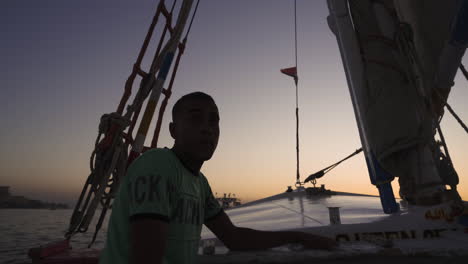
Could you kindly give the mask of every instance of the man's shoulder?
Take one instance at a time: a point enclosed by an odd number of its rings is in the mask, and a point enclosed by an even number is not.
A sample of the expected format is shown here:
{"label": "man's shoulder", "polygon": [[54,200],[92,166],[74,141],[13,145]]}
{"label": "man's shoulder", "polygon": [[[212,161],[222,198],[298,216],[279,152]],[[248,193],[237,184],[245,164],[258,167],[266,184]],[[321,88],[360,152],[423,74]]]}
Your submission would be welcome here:
{"label": "man's shoulder", "polygon": [[153,148],[143,153],[140,157],[140,158],[149,159],[167,159],[171,157],[171,150],[167,148]]}
{"label": "man's shoulder", "polygon": [[170,150],[166,148],[156,148],[147,151],[144,153],[133,162],[129,168],[129,171],[149,170],[153,171],[154,170],[161,171],[161,170],[165,171],[170,170],[173,166],[173,159],[171,155]]}
{"label": "man's shoulder", "polygon": [[209,182],[207,178],[204,174],[200,172],[200,178],[204,188],[207,189],[211,189]]}

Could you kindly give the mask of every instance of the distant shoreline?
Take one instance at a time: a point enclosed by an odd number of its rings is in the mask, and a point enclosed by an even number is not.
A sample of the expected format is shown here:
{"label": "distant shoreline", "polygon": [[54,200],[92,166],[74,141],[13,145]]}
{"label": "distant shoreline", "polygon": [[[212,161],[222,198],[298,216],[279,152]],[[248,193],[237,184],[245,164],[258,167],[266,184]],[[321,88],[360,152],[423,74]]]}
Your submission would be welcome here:
{"label": "distant shoreline", "polygon": [[33,200],[20,196],[11,196],[6,199],[0,201],[0,209],[48,209],[52,210],[61,209],[69,209],[69,208],[68,204],[61,203],[45,202],[38,200]]}
{"label": "distant shoreline", "polygon": [[10,194],[10,186],[0,186],[0,209],[48,209],[52,210],[61,209],[69,209],[69,205],[64,203],[46,202],[41,201],[27,198],[23,196],[15,196]]}
{"label": "distant shoreline", "polygon": [[54,209],[48,208],[29,208],[13,207],[10,208],[6,207],[0,207],[0,210],[18,210],[22,209],[29,210],[53,210],[51,211],[56,210],[72,210],[72,209],[68,207],[66,208],[58,208]]}

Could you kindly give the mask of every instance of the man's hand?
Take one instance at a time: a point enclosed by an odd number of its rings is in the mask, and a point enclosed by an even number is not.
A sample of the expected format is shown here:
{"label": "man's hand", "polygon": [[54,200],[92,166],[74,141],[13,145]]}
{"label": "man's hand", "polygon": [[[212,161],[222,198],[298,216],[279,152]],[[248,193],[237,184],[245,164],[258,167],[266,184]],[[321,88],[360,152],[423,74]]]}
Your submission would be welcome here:
{"label": "man's hand", "polygon": [[305,248],[312,249],[331,250],[335,249],[338,245],[338,243],[334,240],[330,238],[320,236],[307,233],[302,233],[299,241]]}

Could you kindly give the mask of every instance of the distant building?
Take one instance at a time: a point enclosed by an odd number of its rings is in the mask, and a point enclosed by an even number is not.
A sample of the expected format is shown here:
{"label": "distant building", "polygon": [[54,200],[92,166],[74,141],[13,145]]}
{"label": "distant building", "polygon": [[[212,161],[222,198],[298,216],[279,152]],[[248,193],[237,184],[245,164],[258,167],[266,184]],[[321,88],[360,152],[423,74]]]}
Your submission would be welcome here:
{"label": "distant building", "polygon": [[11,196],[9,191],[10,187],[8,186],[0,186],[0,201],[6,200]]}

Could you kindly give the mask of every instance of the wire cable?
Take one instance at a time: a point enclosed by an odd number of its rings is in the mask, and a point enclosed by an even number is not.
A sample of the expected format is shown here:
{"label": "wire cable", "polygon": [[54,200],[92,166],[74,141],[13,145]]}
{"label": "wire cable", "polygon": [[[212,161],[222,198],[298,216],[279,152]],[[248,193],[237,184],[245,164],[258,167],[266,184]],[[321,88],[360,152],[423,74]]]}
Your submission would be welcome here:
{"label": "wire cable", "polygon": [[296,157],[297,161],[296,172],[296,185],[301,185],[300,178],[300,158],[299,151],[300,153],[299,142],[299,115],[298,96],[299,98],[298,91],[298,85],[297,64],[298,59],[297,52],[297,5],[296,0],[294,2],[294,18],[295,40],[295,62],[296,74],[294,78],[296,91]]}

